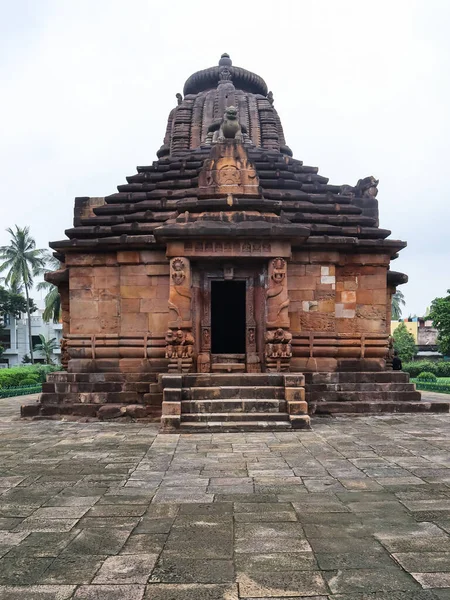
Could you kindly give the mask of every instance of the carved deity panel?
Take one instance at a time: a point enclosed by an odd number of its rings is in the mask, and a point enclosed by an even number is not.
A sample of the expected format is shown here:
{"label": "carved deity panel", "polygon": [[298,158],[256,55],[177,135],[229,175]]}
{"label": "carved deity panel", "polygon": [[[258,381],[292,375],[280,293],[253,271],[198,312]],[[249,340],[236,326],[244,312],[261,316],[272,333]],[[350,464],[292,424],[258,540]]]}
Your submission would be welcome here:
{"label": "carved deity panel", "polygon": [[228,140],[228,143],[220,143],[212,147],[211,157],[206,160],[203,168],[199,176],[199,197],[212,194],[236,194],[243,195],[248,194],[255,195],[259,195],[259,180],[255,168],[249,160],[247,153],[243,145],[235,140]]}
{"label": "carved deity panel", "polygon": [[176,257],[171,259],[170,268],[170,279],[169,308],[170,314],[169,323],[169,327],[186,328],[192,327],[192,321],[191,302],[192,298],[191,285],[191,274],[190,261],[186,258]]}
{"label": "carved deity panel", "polygon": [[289,301],[287,283],[287,265],[285,259],[279,257],[270,261],[269,266],[269,271],[268,286],[266,294],[267,302],[267,314],[268,318],[267,323],[267,328],[289,328],[290,322],[288,313]]}

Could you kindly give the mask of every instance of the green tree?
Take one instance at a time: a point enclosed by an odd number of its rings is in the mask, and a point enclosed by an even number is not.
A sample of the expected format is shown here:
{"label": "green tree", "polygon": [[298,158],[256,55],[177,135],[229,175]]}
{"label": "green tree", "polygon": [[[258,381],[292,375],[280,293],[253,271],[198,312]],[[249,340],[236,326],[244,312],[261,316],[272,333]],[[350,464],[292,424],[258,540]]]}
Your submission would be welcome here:
{"label": "green tree", "polygon": [[[21,313],[26,312],[27,308],[27,304],[25,298],[21,295],[0,287],[0,335],[3,335],[6,316],[10,314],[17,318],[19,318]],[[34,312],[37,308],[32,299],[30,297],[30,312]],[[6,348],[0,345],[0,358]]]}
{"label": "green tree", "polygon": [[414,336],[409,332],[405,324],[406,323],[400,323],[395,330],[393,334],[394,344],[394,348],[398,353],[399,356],[402,361],[410,361],[415,356],[416,352],[416,348]]}
{"label": "green tree", "polygon": [[42,352],[44,355],[46,364],[53,364],[52,357],[53,351],[60,347],[55,337],[47,340],[45,338],[42,334],[38,334],[41,341],[40,343],[34,346],[34,350]]}
{"label": "green tree", "polygon": [[[47,291],[44,302],[45,302],[45,308],[42,317],[44,321],[48,322],[52,319],[54,323],[60,322],[61,312],[61,298],[57,286],[44,280],[37,285],[37,290],[45,290]],[[60,268],[60,262],[50,254],[46,261],[48,266],[50,267],[50,271],[45,271],[48,272],[56,270]]]}
{"label": "green tree", "polygon": [[[0,317],[10,314],[17,318],[23,313],[27,311],[27,301],[22,295],[9,290],[6,290],[0,287]],[[35,312],[37,308],[32,298],[30,298],[30,313]]]}
{"label": "green tree", "polygon": [[33,363],[33,351],[31,329],[31,304],[29,294],[33,284],[33,278],[43,272],[45,265],[45,251],[41,249],[37,249],[35,241],[31,236],[28,227],[21,228],[15,225],[15,232],[10,227],[6,230],[11,236],[9,245],[0,247],[0,272],[7,271],[4,283],[17,290],[20,286],[24,287],[26,300],[26,311],[28,319],[28,331],[31,362]]}
{"label": "green tree", "polygon": [[448,296],[439,298],[435,298],[432,302],[429,317],[433,322],[434,327],[438,330],[438,344],[440,352],[445,355],[450,355],[450,288],[447,292]]}
{"label": "green tree", "polygon": [[400,320],[402,313],[402,309],[401,307],[405,305],[404,295],[399,289],[392,295],[392,303],[391,320]]}

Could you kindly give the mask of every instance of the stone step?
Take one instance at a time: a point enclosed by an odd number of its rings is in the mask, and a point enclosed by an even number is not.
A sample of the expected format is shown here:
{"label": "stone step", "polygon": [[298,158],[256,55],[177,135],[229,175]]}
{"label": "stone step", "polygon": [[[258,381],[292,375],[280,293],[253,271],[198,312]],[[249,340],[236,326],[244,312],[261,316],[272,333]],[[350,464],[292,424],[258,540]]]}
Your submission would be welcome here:
{"label": "stone step", "polygon": [[401,371],[365,371],[344,372],[321,372],[305,373],[306,384],[316,384],[323,383],[327,384],[336,383],[406,383],[409,381],[409,374]]}
{"label": "stone step", "polygon": [[179,429],[179,433],[220,433],[249,432],[287,430],[293,429],[289,421],[250,421],[246,420],[238,421],[218,421],[200,422],[182,422]]}
{"label": "stone step", "polygon": [[307,384],[307,392],[343,392],[350,391],[367,392],[365,391],[374,392],[401,391],[415,391],[415,386],[411,383],[327,383],[329,384],[322,383],[320,384]]}
{"label": "stone step", "polygon": [[21,415],[24,417],[43,417],[72,415],[75,417],[86,417],[106,419],[120,418],[127,417],[140,419],[159,418],[161,413],[160,407],[155,407],[148,405],[132,405],[110,404],[82,403],[65,403],[43,404],[35,403],[33,404],[25,405],[21,407]]}
{"label": "stone step", "polygon": [[284,376],[276,373],[238,373],[234,374],[222,373],[192,373],[183,376],[183,387],[217,387],[230,386],[234,387],[251,386],[284,386]]}
{"label": "stone step", "polygon": [[365,414],[370,413],[374,414],[387,413],[401,413],[428,412],[449,413],[450,401],[446,402],[429,402],[425,401],[409,402],[394,401],[390,402],[375,402],[365,401],[363,402],[329,402],[319,403],[311,407],[311,414],[316,415],[356,414]]}
{"label": "stone step", "polygon": [[248,412],[244,413],[234,412],[225,413],[221,412],[215,413],[210,412],[206,413],[200,412],[195,413],[182,413],[181,419],[181,423],[188,422],[233,421],[289,421],[289,416],[287,413],[275,412]]}
{"label": "stone step", "polygon": [[253,399],[284,399],[284,387],[280,386],[224,386],[183,388],[183,392],[182,399],[200,400],[205,399],[209,400],[216,399],[234,399],[238,398]]}
{"label": "stone step", "polygon": [[402,391],[372,392],[368,391],[338,392],[329,391],[321,392],[307,392],[305,400],[309,403],[313,403],[348,402],[375,402],[392,401],[407,402],[420,401],[421,394],[413,389],[410,391]]}
{"label": "stone step", "polygon": [[226,362],[222,363],[211,363],[211,371],[214,373],[235,373],[240,372],[244,373],[246,369],[245,363],[237,363]]}
{"label": "stone step", "polygon": [[93,392],[71,393],[48,393],[46,392],[41,394],[40,401],[43,404],[52,404],[59,403],[63,404],[74,403],[83,403],[104,404],[109,403],[132,404],[137,404],[142,403],[143,395],[135,392]]}
{"label": "stone step", "polygon": [[182,414],[189,413],[229,413],[233,412],[240,413],[257,413],[272,412],[277,413],[285,411],[286,403],[284,400],[272,399],[257,400],[253,399],[206,399],[204,400],[183,400],[181,403]]}
{"label": "stone step", "polygon": [[81,382],[50,382],[43,385],[43,391],[53,391],[57,393],[85,393],[94,392],[127,392],[129,391],[143,394],[148,393],[151,385],[149,382],[99,382],[95,383]]}
{"label": "stone step", "polygon": [[49,373],[47,376],[47,381],[52,382],[78,382],[83,383],[118,382],[144,382],[153,383],[157,381],[157,377],[155,373],[145,372],[129,372],[125,373],[119,372],[108,372],[76,373],[71,373],[62,371],[60,372]]}

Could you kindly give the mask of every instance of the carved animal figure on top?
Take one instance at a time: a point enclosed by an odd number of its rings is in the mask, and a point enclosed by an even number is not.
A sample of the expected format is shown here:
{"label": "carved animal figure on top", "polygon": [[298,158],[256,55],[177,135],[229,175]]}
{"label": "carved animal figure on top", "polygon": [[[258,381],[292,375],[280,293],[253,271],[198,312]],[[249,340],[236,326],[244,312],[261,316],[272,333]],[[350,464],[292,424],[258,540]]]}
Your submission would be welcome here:
{"label": "carved animal figure on top", "polygon": [[183,99],[181,94],[179,93],[177,93],[176,96],[177,100],[177,104],[180,105],[181,105]]}
{"label": "carved animal figure on top", "polygon": [[380,181],[376,179],[372,176],[369,176],[362,179],[358,180],[357,184],[355,187],[356,197],[370,197],[374,198],[377,196],[378,190],[377,186]]}
{"label": "carved animal figure on top", "polygon": [[228,139],[234,139],[237,141],[242,142],[243,138],[241,126],[238,119],[238,111],[234,106],[230,106],[225,111],[219,130],[214,133],[213,142],[223,142]]}

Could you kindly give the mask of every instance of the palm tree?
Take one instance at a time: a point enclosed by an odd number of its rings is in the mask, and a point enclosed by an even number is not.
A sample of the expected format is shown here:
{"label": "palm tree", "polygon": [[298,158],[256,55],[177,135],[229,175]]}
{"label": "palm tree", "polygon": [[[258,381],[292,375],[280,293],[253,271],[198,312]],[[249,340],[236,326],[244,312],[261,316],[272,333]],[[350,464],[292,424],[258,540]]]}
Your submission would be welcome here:
{"label": "palm tree", "polygon": [[[54,323],[60,322],[61,310],[61,298],[57,286],[44,280],[37,285],[37,290],[47,290],[47,293],[45,297],[45,308],[42,317],[44,321],[48,322],[52,319]],[[46,255],[46,263],[50,268],[47,272],[56,270],[60,268],[60,262],[53,255]]]}
{"label": "palm tree", "polygon": [[20,285],[24,287],[27,304],[28,330],[31,361],[33,364],[33,351],[31,329],[31,320],[29,292],[33,285],[33,278],[42,273],[45,266],[45,251],[41,249],[36,249],[36,245],[35,240],[30,236],[29,227],[20,228],[16,224],[14,232],[10,227],[6,230],[11,236],[10,245],[0,247],[0,258],[3,262],[0,265],[0,272],[7,271],[5,279],[5,283],[13,289],[20,289]]}
{"label": "palm tree", "polygon": [[401,318],[402,310],[401,305],[405,306],[405,301],[403,293],[399,289],[392,295],[392,301],[391,320],[398,320]]}
{"label": "palm tree", "polygon": [[41,333],[39,336],[41,343],[34,346],[34,350],[42,352],[44,355],[46,364],[53,364],[52,357],[53,351],[59,347],[56,338],[52,338],[47,340],[45,338]]}

